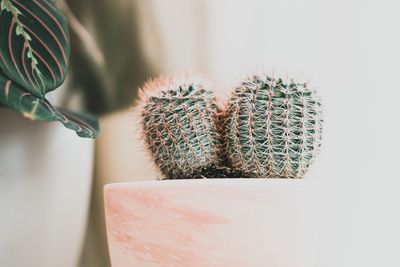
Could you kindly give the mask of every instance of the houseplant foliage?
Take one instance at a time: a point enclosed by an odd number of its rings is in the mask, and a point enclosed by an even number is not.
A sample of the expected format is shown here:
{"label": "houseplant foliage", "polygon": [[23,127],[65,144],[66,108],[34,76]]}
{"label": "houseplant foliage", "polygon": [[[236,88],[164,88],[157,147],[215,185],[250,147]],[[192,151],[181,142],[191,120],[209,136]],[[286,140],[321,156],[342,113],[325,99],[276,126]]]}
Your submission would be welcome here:
{"label": "houseplant foliage", "polygon": [[265,178],[302,178],[317,154],[321,144],[322,126],[321,103],[315,92],[310,90],[306,84],[272,77],[265,74],[249,76],[236,88],[224,109],[219,109],[211,87],[205,82],[191,76],[161,78],[145,84],[139,106],[144,140],[156,163],[167,179],[192,178],[231,178],[242,177]]}
{"label": "houseplant foliage", "polygon": [[54,107],[46,98],[47,93],[59,87],[65,79],[67,73],[70,48],[68,25],[64,15],[58,10],[53,1],[45,0],[0,0],[0,104],[16,110],[24,116],[35,121],[59,121],[82,137],[96,138],[98,131],[98,123],[96,119],[84,114],[79,114],[59,108]]}

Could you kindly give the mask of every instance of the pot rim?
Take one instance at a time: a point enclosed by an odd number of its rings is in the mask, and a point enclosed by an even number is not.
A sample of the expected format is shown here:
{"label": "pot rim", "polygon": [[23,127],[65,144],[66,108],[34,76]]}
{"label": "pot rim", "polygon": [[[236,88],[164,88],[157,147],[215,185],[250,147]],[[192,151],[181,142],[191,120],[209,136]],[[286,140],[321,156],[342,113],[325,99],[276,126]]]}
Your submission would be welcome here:
{"label": "pot rim", "polygon": [[279,185],[285,186],[286,185],[295,185],[300,186],[308,183],[308,179],[299,179],[277,178],[214,178],[210,179],[188,179],[154,180],[150,180],[126,182],[112,183],[104,185],[104,190],[123,188],[153,187],[176,186],[189,186],[219,185],[243,186],[248,185],[260,185],[264,184]]}

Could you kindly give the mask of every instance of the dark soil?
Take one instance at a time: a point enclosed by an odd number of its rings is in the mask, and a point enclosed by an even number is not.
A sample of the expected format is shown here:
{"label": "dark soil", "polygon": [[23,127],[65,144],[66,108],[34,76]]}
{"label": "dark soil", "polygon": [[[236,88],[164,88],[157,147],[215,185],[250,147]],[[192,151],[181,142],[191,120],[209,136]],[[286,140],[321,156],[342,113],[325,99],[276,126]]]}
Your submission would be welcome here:
{"label": "dark soil", "polygon": [[213,166],[209,166],[207,167],[203,167],[195,172],[189,177],[183,179],[202,179],[223,178],[243,178],[252,177],[249,175],[247,175],[241,172],[235,171],[230,168],[226,167]]}

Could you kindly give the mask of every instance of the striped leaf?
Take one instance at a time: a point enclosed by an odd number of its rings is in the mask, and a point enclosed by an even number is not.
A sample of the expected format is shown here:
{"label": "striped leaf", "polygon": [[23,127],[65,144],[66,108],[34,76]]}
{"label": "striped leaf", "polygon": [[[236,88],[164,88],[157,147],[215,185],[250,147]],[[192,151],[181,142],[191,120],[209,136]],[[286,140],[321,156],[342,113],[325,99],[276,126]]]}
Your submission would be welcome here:
{"label": "striped leaf", "polygon": [[54,1],[48,0],[0,0],[0,67],[4,74],[21,87],[24,88],[35,96],[42,97],[48,92],[58,87],[65,79],[70,51],[68,25],[65,16],[54,6]]}
{"label": "striped leaf", "polygon": [[31,93],[25,90],[8,78],[0,71],[0,103],[21,113],[26,118],[37,121],[59,121],[64,124],[68,128],[74,130],[80,137],[94,138],[98,135],[99,127],[97,119],[88,115],[76,114],[72,112],[52,106],[49,101],[44,98],[38,97]]}

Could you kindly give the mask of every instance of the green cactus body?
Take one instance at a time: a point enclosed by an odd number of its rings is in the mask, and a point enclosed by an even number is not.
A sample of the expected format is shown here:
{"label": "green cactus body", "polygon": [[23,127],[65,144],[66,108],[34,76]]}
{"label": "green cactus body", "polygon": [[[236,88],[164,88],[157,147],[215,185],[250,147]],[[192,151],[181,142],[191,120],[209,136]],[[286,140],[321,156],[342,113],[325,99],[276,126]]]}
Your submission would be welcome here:
{"label": "green cactus body", "polygon": [[275,79],[265,75],[256,75],[245,80],[236,89],[228,105],[224,119],[223,127],[226,152],[229,163],[233,170],[244,172],[248,177],[271,178],[302,178],[318,152],[321,142],[322,123],[321,112],[321,104],[315,93],[309,90],[306,84],[295,83],[292,79],[287,84],[281,79]]}
{"label": "green cactus body", "polygon": [[220,162],[219,157],[220,149],[219,138],[216,125],[216,119],[218,112],[215,98],[205,82],[198,78],[176,77],[160,79],[148,83],[143,90],[141,99],[142,107],[142,126],[146,143],[154,158],[155,162],[167,179],[182,179],[193,178],[194,173],[198,174],[201,169],[210,166],[217,166]]}

